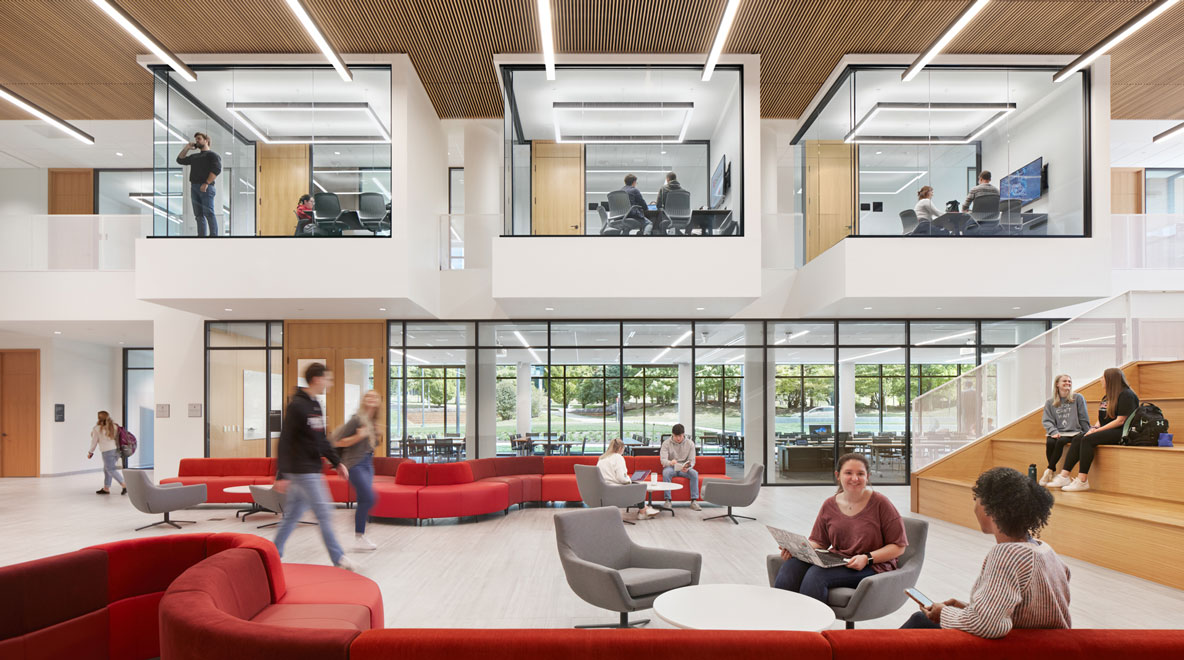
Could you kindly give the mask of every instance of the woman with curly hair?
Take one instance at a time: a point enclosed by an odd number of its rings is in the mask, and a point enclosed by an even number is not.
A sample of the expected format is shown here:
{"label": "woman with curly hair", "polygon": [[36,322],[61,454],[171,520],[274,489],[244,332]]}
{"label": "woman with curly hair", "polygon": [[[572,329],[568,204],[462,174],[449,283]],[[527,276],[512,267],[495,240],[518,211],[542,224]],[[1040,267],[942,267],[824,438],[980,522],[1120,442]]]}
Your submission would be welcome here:
{"label": "woman with curly hair", "polygon": [[983,533],[995,535],[997,544],[988,552],[967,604],[952,598],[915,613],[901,628],[944,628],[961,630],[983,638],[1001,638],[1014,628],[1070,628],[1069,597],[1069,571],[1049,545],[1035,538],[1048,521],[1054,499],[1048,491],[1013,468],[996,467],[980,475],[973,489],[975,504],[974,511]]}

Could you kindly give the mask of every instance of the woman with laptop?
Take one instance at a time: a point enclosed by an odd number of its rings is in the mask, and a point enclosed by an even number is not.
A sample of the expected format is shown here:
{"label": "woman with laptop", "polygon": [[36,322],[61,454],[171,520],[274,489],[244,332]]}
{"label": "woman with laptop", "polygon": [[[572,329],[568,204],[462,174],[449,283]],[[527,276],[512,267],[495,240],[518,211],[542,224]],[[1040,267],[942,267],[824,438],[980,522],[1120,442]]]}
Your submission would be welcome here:
{"label": "woman with laptop", "polygon": [[[604,481],[610,484],[627,485],[633,483],[632,477],[629,473],[623,456],[624,446],[623,440],[618,437],[610,441],[605,451],[598,460],[597,466]],[[638,519],[647,519],[658,513],[658,510],[651,509],[647,506],[639,510]]]}
{"label": "woman with laptop", "polygon": [[827,603],[829,589],[843,587],[854,588],[863,578],[897,568],[897,559],[903,552],[908,543],[903,522],[899,513],[886,496],[873,491],[868,486],[869,462],[862,454],[849,453],[840,457],[836,477],[839,484],[838,492],[822,504],[809,538],[810,545],[820,551],[819,556],[836,555],[845,561],[827,568],[795,558],[789,550],[782,548],[781,553],[784,560],[774,584],[776,588],[794,591]]}

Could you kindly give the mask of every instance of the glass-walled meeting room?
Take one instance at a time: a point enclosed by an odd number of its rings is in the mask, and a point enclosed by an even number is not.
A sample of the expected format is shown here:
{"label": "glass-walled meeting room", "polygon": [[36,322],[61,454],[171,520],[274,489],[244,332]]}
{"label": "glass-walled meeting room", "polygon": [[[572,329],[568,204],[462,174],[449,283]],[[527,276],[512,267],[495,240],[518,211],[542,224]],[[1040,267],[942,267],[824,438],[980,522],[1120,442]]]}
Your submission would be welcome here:
{"label": "glass-walled meeting room", "polygon": [[739,235],[743,234],[742,69],[737,66],[717,66],[710,81],[702,81],[702,68],[654,65],[650,66],[560,66],[554,80],[547,80],[544,69],[536,66],[502,66],[501,75],[505,101],[505,235],[637,236],[642,235]]}
{"label": "glass-walled meeting room", "polygon": [[[699,454],[723,457],[729,474],[738,477],[753,461],[763,461],[769,484],[830,484],[835,458],[852,450],[869,454],[876,483],[905,483],[909,474],[909,405],[913,399],[1047,330],[1051,322],[1040,320],[845,321],[493,321],[487,322],[393,321],[388,324],[388,454],[425,462],[452,461],[494,455],[600,455],[610,439],[621,437],[632,455],[655,455],[674,424],[683,423]],[[284,353],[281,321],[207,324],[208,456],[272,456],[282,417]]]}
{"label": "glass-walled meeting room", "polygon": [[[213,209],[220,236],[373,236],[390,234],[391,148],[391,90],[389,66],[355,66],[352,81],[344,82],[331,67],[260,66],[196,67],[197,80],[190,83],[166,67],[154,67],[154,173],[152,190],[139,191],[155,213],[154,236],[194,236],[199,233],[193,215],[193,192],[189,181],[192,165],[180,165],[176,158],[199,131],[210,137],[210,150],[218,156],[222,171],[215,179]],[[303,195],[311,197],[303,209],[299,201]]]}
{"label": "glass-walled meeting room", "polygon": [[795,172],[798,212],[803,213],[808,261],[846,236],[1082,236],[1088,233],[1088,72],[1080,72],[1059,83],[1051,80],[1057,68],[1019,67],[928,67],[908,83],[901,80],[902,66],[852,66],[844,71],[826,99],[804,122],[792,141],[799,166]]}

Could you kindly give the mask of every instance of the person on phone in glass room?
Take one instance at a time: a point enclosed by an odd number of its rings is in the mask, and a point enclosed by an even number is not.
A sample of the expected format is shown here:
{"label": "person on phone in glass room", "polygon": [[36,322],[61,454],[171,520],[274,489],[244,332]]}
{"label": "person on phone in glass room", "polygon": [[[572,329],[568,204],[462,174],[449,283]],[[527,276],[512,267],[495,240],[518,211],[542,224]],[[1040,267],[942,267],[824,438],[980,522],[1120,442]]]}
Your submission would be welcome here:
{"label": "person on phone in glass room", "polygon": [[1030,478],[1011,468],[996,467],[980,475],[973,489],[975,515],[983,533],[993,535],[997,542],[985,556],[979,576],[972,589],[969,602],[950,599],[940,603],[933,603],[912,615],[901,628],[948,629],[961,630],[983,638],[1002,638],[1014,628],[1035,628],[1058,629],[1071,627],[1069,582],[1070,573],[1050,546],[1035,537],[1047,523],[1054,501],[1052,494]]}
{"label": "person on phone in glass room", "polygon": [[[197,227],[198,236],[207,236],[207,226],[209,236],[218,237],[218,229],[214,203],[216,194],[215,178],[223,171],[220,156],[212,150],[209,136],[202,132],[196,132],[193,141],[185,145],[176,160],[177,164],[190,166],[189,178],[190,184],[191,202]],[[199,151],[191,155],[187,152],[195,148]]]}
{"label": "person on phone in glass room", "polygon": [[781,549],[783,562],[774,583],[774,587],[797,592],[827,604],[830,588],[854,588],[864,578],[897,568],[897,560],[908,544],[905,528],[900,514],[885,495],[873,491],[868,487],[869,463],[863,454],[849,453],[840,457],[835,475],[839,483],[838,494],[824,500],[808,539],[814,548],[831,552],[848,558],[846,566],[826,568],[807,563],[793,557],[788,550]]}

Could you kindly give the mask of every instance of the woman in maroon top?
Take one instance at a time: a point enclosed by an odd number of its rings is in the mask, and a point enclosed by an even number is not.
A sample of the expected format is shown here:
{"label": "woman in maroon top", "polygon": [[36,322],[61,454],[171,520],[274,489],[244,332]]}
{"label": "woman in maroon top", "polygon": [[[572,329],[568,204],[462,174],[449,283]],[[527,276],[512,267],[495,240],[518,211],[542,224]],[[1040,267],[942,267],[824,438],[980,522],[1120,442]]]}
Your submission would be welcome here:
{"label": "woman in maroon top", "polygon": [[781,553],[784,560],[775,582],[775,587],[797,592],[827,603],[829,589],[841,587],[854,588],[863,578],[897,568],[897,559],[903,552],[908,543],[901,516],[887,497],[867,488],[869,465],[864,455],[851,453],[840,456],[836,478],[839,483],[839,493],[823,502],[809,539],[812,546],[849,558],[846,566],[824,568],[795,559],[783,548]]}

